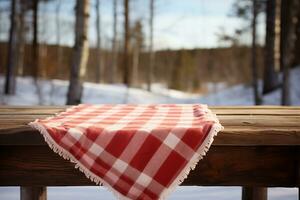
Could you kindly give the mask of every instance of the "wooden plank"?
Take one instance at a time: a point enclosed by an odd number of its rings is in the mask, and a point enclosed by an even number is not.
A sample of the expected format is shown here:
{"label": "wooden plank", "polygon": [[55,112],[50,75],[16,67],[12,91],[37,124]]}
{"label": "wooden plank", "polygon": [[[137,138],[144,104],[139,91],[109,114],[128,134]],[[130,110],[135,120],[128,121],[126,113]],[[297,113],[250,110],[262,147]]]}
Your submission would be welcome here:
{"label": "wooden plank", "polygon": [[[300,129],[297,127],[282,127],[266,128],[262,127],[256,128],[255,127],[247,128],[232,127],[226,128],[225,126],[225,130],[221,131],[215,139],[213,146],[222,146],[226,145],[243,146],[253,146],[284,145],[300,145]],[[27,125],[19,125],[17,126],[8,124],[4,127],[0,128],[0,145],[46,145],[42,137],[38,131],[31,128]]]}
{"label": "wooden plank", "polygon": [[[265,122],[269,123],[265,125],[272,124],[274,124],[279,121],[283,121],[281,122],[284,123],[291,121],[299,121],[300,117],[300,113],[299,115],[246,115],[236,115],[231,114],[225,115],[220,114],[222,115],[217,115],[220,121],[227,124],[248,125],[249,120],[249,124],[253,123],[257,121],[261,121],[261,123]],[[53,117],[55,113],[51,114],[29,114],[25,113],[25,114],[21,113],[17,114],[9,113],[11,114],[0,115],[0,120],[3,121],[7,120],[6,121],[10,120],[15,121],[19,120],[18,121],[30,119],[32,120],[37,118],[42,119],[48,117]]]}
{"label": "wooden plank", "polygon": [[213,145],[216,146],[220,145],[247,146],[257,146],[280,145],[296,145],[300,146],[300,129],[297,127],[282,127],[266,128],[262,127],[258,128],[235,128],[231,127],[227,128],[225,125],[225,130],[221,131],[215,139]]}
{"label": "wooden plank", "polygon": [[16,128],[12,128],[12,129],[9,128],[5,130],[0,130],[0,145],[6,145],[4,146],[15,145],[23,145],[21,146],[27,145],[25,146],[40,145],[47,146],[47,145],[42,136],[38,131],[33,129],[27,125],[23,125]]}
{"label": "wooden plank", "polygon": [[237,110],[217,109],[211,109],[215,114],[220,115],[270,115],[274,116],[281,115],[287,116],[285,115],[299,116],[299,110],[275,109],[269,109],[265,110],[259,109],[241,109]]}
{"label": "wooden plank", "polygon": [[298,166],[294,165],[297,158],[295,151],[300,147],[277,147],[273,146],[265,147],[262,146],[258,147],[238,147],[232,146],[228,147],[224,146],[213,146],[209,151],[207,156],[203,160],[199,162],[196,170],[191,172],[188,178],[185,182],[185,184],[192,185],[195,183],[199,182],[203,185],[214,185],[233,186],[233,185],[262,187],[272,186],[289,187],[294,184],[299,184],[296,179],[300,179],[291,177],[296,174],[296,170]]}
{"label": "wooden plank", "polygon": [[253,127],[253,126],[258,127],[283,127],[281,126],[287,127],[291,126],[294,127],[298,127],[300,128],[299,124],[300,122],[300,116],[268,116],[252,115],[246,116],[248,115],[243,115],[227,116],[219,115],[218,117],[220,121],[220,122],[224,127],[228,126]]}
{"label": "wooden plank", "polygon": [[[300,110],[300,107],[298,106],[287,106],[273,105],[269,105],[251,106],[242,106],[236,105],[238,106],[209,106],[209,108],[214,109],[226,109],[230,110],[247,109],[259,109],[263,110],[270,109],[296,109]],[[71,106],[59,105],[44,106],[34,105],[29,105],[31,106],[23,105],[0,105],[0,110],[3,109],[46,109],[56,109],[67,108]],[[183,103],[182,105],[184,105]]]}
{"label": "wooden plank", "polygon": [[[211,148],[206,157],[198,163],[196,169],[189,174],[188,178],[184,181],[183,185],[232,186],[265,186],[294,187],[299,186],[299,176],[297,176],[297,168],[296,163],[299,147],[291,146],[287,146],[275,147],[271,146],[267,147],[236,147],[216,146]],[[36,186],[45,185],[52,186],[75,185],[94,185],[79,170],[75,169],[73,164],[63,159],[46,146],[0,146],[0,186],[13,186],[17,185],[30,186]]]}
{"label": "wooden plank", "polygon": [[22,186],[20,189],[20,194],[21,200],[47,200],[47,192],[46,187],[35,187],[25,186],[27,187]]}
{"label": "wooden plank", "polygon": [[46,106],[32,105],[1,105],[0,108],[0,110],[11,109],[9,110],[14,109],[31,109],[35,110],[40,109],[42,110],[47,109],[62,109],[62,108],[64,109],[69,107],[71,106],[61,106],[57,105],[59,106],[51,105]]}
{"label": "wooden plank", "polygon": [[[237,185],[263,187],[269,186],[292,187],[300,187],[300,181],[299,152],[300,144],[300,107],[289,107],[266,106],[262,107],[212,107],[213,112],[217,113],[220,120],[225,129],[218,134],[206,158],[197,165],[196,170],[190,173],[189,177],[184,183],[184,185],[216,185],[233,186]],[[80,171],[73,169],[73,164],[63,159],[51,151],[44,141],[42,137],[37,131],[30,128],[27,123],[37,118],[44,118],[53,115],[58,112],[64,111],[65,107],[0,107],[0,185],[22,185],[27,186],[54,185],[93,185]],[[30,162],[28,162],[28,155],[30,155]]]}
{"label": "wooden plank", "polygon": [[[260,116],[245,116],[241,115],[231,116],[225,116],[221,115],[217,117],[219,118],[221,124],[226,128],[227,127],[231,127],[236,126],[241,128],[250,127],[299,127],[300,130],[300,116]],[[34,116],[30,116],[26,117],[23,114],[22,117],[10,116],[8,116],[0,117],[0,127],[2,128],[9,124],[11,125],[15,124],[16,126],[21,124],[23,125],[35,120],[36,118],[43,119],[52,115],[41,115],[41,117]]]}
{"label": "wooden plank", "polygon": [[266,200],[268,199],[267,196],[268,193],[267,188],[262,187],[256,188],[258,187],[243,187],[242,190],[242,200]]}
{"label": "wooden plank", "polygon": [[[212,109],[218,116],[219,117],[224,119],[225,120],[231,119],[235,120],[234,119],[242,117],[247,119],[256,118],[258,117],[264,119],[268,119],[268,117],[278,118],[278,116],[283,118],[286,116],[292,119],[298,119],[300,115],[300,109],[278,109],[276,110],[272,109],[266,110],[258,109],[255,107],[247,109],[237,109],[233,107],[229,107],[228,109]],[[22,119],[27,116],[32,116],[32,118],[41,118],[45,117],[52,116],[56,113],[63,111],[64,111],[64,108],[56,109],[51,109],[40,107],[39,109],[33,108],[27,107],[29,108],[19,109],[11,109],[7,108],[0,110],[0,115],[1,119],[9,117],[10,118],[16,117]],[[264,115],[262,116],[256,116],[258,115]],[[292,117],[295,116],[295,118]],[[268,116],[271,115],[273,116]]]}
{"label": "wooden plank", "polygon": [[261,105],[257,106],[209,106],[209,108],[216,109],[227,109],[231,110],[233,109],[237,110],[238,109],[259,109],[263,110],[270,109],[296,109],[300,110],[300,107],[298,106],[288,106],[272,105]]}
{"label": "wooden plank", "polygon": [[[254,114],[261,115],[299,115],[300,110],[299,106],[295,107],[275,106],[228,106],[224,107],[212,106],[213,107],[208,107],[217,114],[229,115],[227,114],[233,115],[237,114],[242,115],[249,115]],[[64,111],[69,106],[0,106],[0,115],[15,114],[51,114]]]}
{"label": "wooden plank", "polygon": [[42,114],[52,114],[60,112],[65,111],[66,108],[64,107],[58,107],[60,108],[54,107],[42,107],[42,106],[38,108],[34,107],[15,108],[6,107],[4,108],[0,108],[0,115],[18,114],[33,114],[37,115]]}
{"label": "wooden plank", "polygon": [[36,115],[28,114],[22,115],[24,114],[20,115],[10,114],[8,115],[0,115],[0,119],[1,121],[6,119],[15,120],[34,120],[38,118],[41,119],[46,118],[51,116],[55,116],[54,115],[44,114]]}

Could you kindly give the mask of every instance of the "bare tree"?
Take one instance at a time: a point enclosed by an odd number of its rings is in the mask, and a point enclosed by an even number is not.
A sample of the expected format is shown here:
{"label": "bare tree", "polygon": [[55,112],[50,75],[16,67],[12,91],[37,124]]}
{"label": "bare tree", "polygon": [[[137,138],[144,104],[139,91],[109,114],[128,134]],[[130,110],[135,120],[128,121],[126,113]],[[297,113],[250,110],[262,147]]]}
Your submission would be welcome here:
{"label": "bare tree", "polygon": [[133,65],[132,76],[132,80],[133,84],[138,85],[139,75],[139,69],[140,53],[143,43],[143,39],[142,24],[140,20],[137,20],[135,24],[132,31],[133,47]]}
{"label": "bare tree", "polygon": [[149,56],[150,56],[149,63],[149,70],[147,76],[147,90],[150,91],[151,91],[151,85],[153,80],[152,79],[153,74],[153,70],[155,59],[155,55],[153,49],[153,27],[154,9],[154,0],[150,0],[150,14],[149,23],[150,33]]}
{"label": "bare tree", "polygon": [[97,57],[96,78],[96,82],[100,82],[101,78],[102,71],[101,54],[102,54],[101,51],[101,22],[100,5],[100,0],[96,0],[95,8],[96,14],[96,26],[97,44],[96,50],[97,52]]}
{"label": "bare tree", "polygon": [[129,87],[130,85],[130,80],[129,59],[129,41],[130,37],[129,28],[129,0],[124,0],[124,34],[123,59],[124,70],[123,71],[123,83]]}
{"label": "bare tree", "polygon": [[[298,6],[298,14],[297,19],[298,21],[296,27],[296,39],[297,37],[296,41],[294,51],[295,49],[294,54],[295,55],[300,55],[300,6]],[[300,65],[300,58],[299,56],[295,56],[295,64],[296,64]]]}
{"label": "bare tree", "polygon": [[265,63],[264,70],[263,89],[263,93],[265,94],[272,91],[278,87],[279,87],[279,81],[277,72],[275,70],[275,39],[276,35],[275,31],[276,23],[275,25],[276,19],[276,2],[279,0],[267,0],[266,5],[266,35],[265,42],[266,40],[265,47]]}
{"label": "bare tree", "polygon": [[297,19],[299,8],[299,1],[297,0],[286,0],[281,5],[281,43],[280,41],[281,47],[281,67],[283,71],[282,95],[281,104],[284,105],[290,105],[289,76],[289,70],[292,64],[294,57],[293,53],[295,45],[296,37],[296,29]]}
{"label": "bare tree", "polygon": [[17,42],[18,44],[17,37],[17,33],[19,25],[18,14],[17,8],[20,4],[19,0],[12,0],[11,2],[11,6],[10,27],[9,36],[8,53],[7,62],[6,75],[5,86],[4,90],[5,94],[14,94],[15,92],[15,74],[17,63]]}
{"label": "bare tree", "polygon": [[260,105],[261,103],[261,99],[259,94],[258,85],[258,75],[257,66],[257,62],[256,57],[257,59],[256,52],[257,54],[256,47],[256,33],[257,17],[258,9],[257,4],[257,0],[253,0],[253,5],[252,10],[253,14],[252,21],[252,53],[251,60],[252,72],[252,76],[254,95],[254,100],[256,105]]}
{"label": "bare tree", "polygon": [[36,90],[39,102],[39,105],[42,105],[44,101],[44,97],[42,93],[42,88],[38,81],[39,75],[44,73],[40,73],[40,65],[39,61],[40,57],[40,50],[44,50],[43,49],[39,47],[39,40],[38,36],[39,28],[38,19],[39,19],[38,15],[39,9],[39,0],[32,0],[32,8],[33,12],[32,19],[33,35],[32,46],[32,52],[31,59],[33,71],[34,83],[36,87]]}
{"label": "bare tree", "polygon": [[61,33],[60,16],[61,4],[61,0],[57,0],[56,5],[55,13],[56,31],[56,35],[57,53],[57,66],[59,73],[59,74],[61,77],[63,73],[62,70],[62,52],[62,48],[60,47],[61,39]]}
{"label": "bare tree", "polygon": [[33,72],[33,77],[37,80],[39,73],[39,53],[38,36],[38,14],[39,0],[33,0],[33,17],[32,21],[33,29],[33,33],[32,50],[32,66],[34,71]]}
{"label": "bare tree", "polygon": [[18,47],[17,45],[18,52],[18,58],[17,62],[18,62],[17,68],[18,70],[17,74],[19,75],[23,75],[24,71],[23,66],[24,68],[24,44],[26,28],[25,23],[25,14],[27,10],[28,1],[21,1],[20,4],[19,12],[18,16],[19,24],[19,30],[17,34],[18,40]]}
{"label": "bare tree", "polygon": [[75,9],[76,11],[75,34],[75,42],[73,50],[73,54],[70,75],[70,82],[68,90],[67,99],[67,104],[72,105],[80,103],[81,101],[82,92],[83,88],[82,83],[80,79],[85,73],[86,68],[88,59],[88,30],[89,8],[89,0],[77,0]]}
{"label": "bare tree", "polygon": [[117,19],[118,15],[117,10],[118,0],[113,0],[113,30],[112,47],[112,63],[110,68],[109,69],[109,81],[110,83],[114,83],[115,79],[114,79],[116,75],[117,63],[118,55],[117,51],[118,47],[117,38]]}

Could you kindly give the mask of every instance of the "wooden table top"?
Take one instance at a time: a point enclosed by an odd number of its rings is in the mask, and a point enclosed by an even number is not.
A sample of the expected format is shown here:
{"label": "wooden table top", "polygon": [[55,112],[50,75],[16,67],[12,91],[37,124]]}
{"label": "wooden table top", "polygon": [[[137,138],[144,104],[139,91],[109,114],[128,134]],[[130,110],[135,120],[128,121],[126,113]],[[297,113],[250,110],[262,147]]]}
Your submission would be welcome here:
{"label": "wooden table top", "polygon": [[[300,145],[300,107],[266,106],[224,106],[220,107],[209,107],[218,117],[225,129],[218,134],[213,144],[215,146],[224,146],[228,145],[235,146],[257,146],[280,145]],[[41,136],[38,132],[27,125],[30,122],[38,118],[45,118],[65,110],[67,106],[0,106],[0,145],[46,145]]]}
{"label": "wooden table top", "polygon": [[[234,107],[210,107],[217,115],[225,129],[219,133],[208,153],[183,183],[183,185],[244,186],[267,187],[271,186],[282,187],[300,187],[300,107],[252,106]],[[48,117],[64,110],[65,106],[28,107],[2,106],[0,112],[0,186],[12,186],[16,185],[31,186],[95,185],[78,170],[74,168],[74,164],[61,158],[48,147],[39,133],[31,128],[27,124],[35,119]]]}

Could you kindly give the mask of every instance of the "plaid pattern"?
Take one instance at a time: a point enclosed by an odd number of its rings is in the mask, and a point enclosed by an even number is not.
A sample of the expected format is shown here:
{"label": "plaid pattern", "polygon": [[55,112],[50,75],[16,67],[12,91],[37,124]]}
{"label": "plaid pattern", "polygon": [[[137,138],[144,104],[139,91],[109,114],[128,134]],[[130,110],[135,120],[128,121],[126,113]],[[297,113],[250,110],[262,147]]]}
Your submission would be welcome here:
{"label": "plaid pattern", "polygon": [[210,112],[206,105],[165,105],[80,105],[72,107],[66,111],[52,118],[37,120],[29,124],[42,132],[49,145],[62,156],[75,162],[80,169],[90,178],[97,183],[101,183],[107,186],[121,199],[134,199],[145,200],[165,198],[169,191],[182,182],[190,170],[205,153],[212,141],[213,136],[222,128],[215,115]]}

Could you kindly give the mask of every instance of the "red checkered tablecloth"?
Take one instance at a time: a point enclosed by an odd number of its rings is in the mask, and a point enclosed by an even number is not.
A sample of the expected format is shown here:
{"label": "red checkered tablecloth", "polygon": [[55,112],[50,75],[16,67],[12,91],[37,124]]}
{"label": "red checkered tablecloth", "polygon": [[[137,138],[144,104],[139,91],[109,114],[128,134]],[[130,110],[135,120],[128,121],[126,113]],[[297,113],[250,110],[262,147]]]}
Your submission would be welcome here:
{"label": "red checkered tablecloth", "polygon": [[213,138],[222,127],[214,114],[204,105],[199,104],[189,105],[170,104],[152,105],[130,105],[120,104],[118,105],[80,105],[72,107],[54,117],[43,119],[39,119],[29,124],[40,131],[51,148],[65,158],[75,163],[77,167],[89,178],[96,183],[105,185],[120,199],[137,199],[142,200],[165,199],[168,194],[187,177],[189,172],[205,154],[212,142]]}

